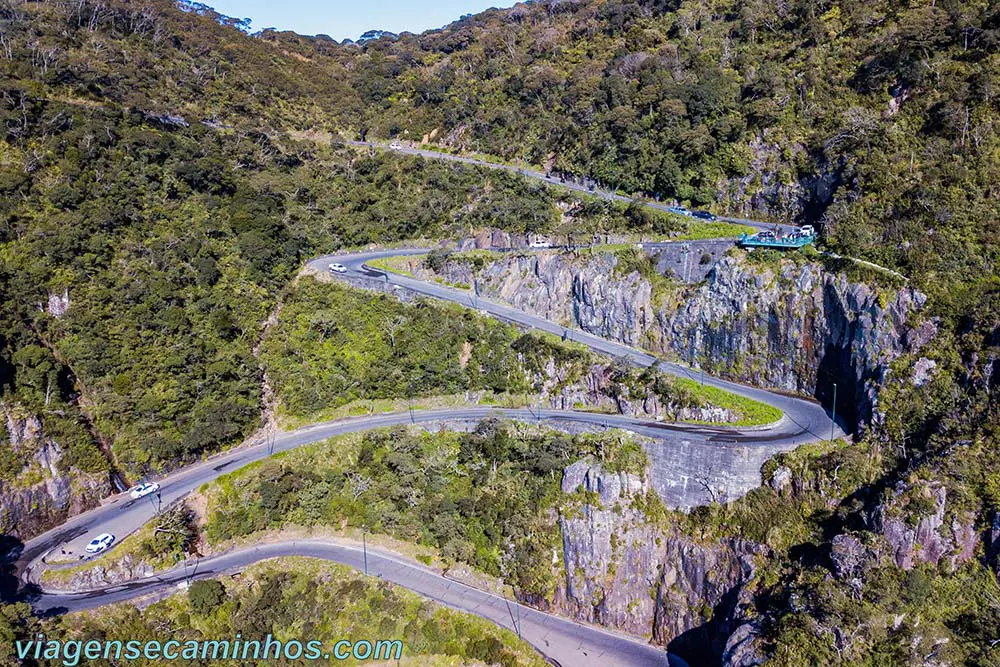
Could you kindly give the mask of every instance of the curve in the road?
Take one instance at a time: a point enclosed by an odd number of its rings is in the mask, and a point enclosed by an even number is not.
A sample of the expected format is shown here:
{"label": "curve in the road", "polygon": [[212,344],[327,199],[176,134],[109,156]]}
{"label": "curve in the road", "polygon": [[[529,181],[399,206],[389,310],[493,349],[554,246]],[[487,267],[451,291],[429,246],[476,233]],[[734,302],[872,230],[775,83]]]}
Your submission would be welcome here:
{"label": "curve in the road", "polygon": [[377,549],[367,548],[367,558],[360,546],[321,540],[296,540],[268,544],[228,553],[183,565],[149,578],[105,590],[65,594],[41,593],[31,600],[36,609],[45,615],[84,610],[172,589],[196,579],[214,577],[239,570],[262,560],[291,556],[304,556],[337,562],[404,587],[424,597],[457,610],[478,615],[519,634],[555,664],[567,667],[598,667],[604,665],[668,665],[666,650],[639,640],[519,605],[515,601],[451,579],[430,568],[401,560]]}
{"label": "curve in the road", "polygon": [[[706,376],[705,383],[779,407],[786,415],[778,423],[762,428],[734,428],[664,423],[624,416],[553,410],[472,408],[380,414],[317,425],[278,435],[270,441],[236,449],[179,471],[160,481],[161,489],[158,499],[132,500],[123,495],[106,504],[70,519],[59,527],[27,542],[15,567],[24,582],[37,584],[35,564],[56,547],[78,552],[96,533],[109,532],[126,536],[151,519],[160,508],[184,497],[196,488],[227,473],[277,452],[348,433],[408,423],[449,422],[470,422],[494,415],[525,421],[544,420],[585,425],[623,428],[654,438],[668,432],[683,432],[684,436],[708,444],[762,447],[786,447],[822,439],[824,429],[832,435],[844,435],[839,427],[833,432],[827,412],[817,403]],[[691,376],[690,368],[662,362],[647,353],[577,330],[569,329],[521,311],[455,289],[373,269],[365,264],[376,258],[402,254],[423,254],[427,248],[326,256],[310,261],[312,268],[323,270],[334,261],[348,266],[347,278],[378,279],[425,295],[469,306],[521,325],[553,333],[588,346],[598,352],[623,358],[642,367],[656,364],[668,373]],[[531,610],[525,613],[538,620],[537,634],[521,633],[548,656],[573,660],[567,664],[582,664],[580,655],[599,656],[601,664],[665,664],[664,652],[617,635]],[[136,597],[176,583],[177,569],[147,580],[77,595],[43,591],[34,601],[38,608],[50,611],[98,606]],[[202,576],[279,555],[314,555],[355,566],[347,547],[312,546],[307,549],[285,544],[222,555],[203,563]],[[393,565],[382,574],[398,584],[442,602],[496,620],[493,602],[483,608],[465,609],[459,599],[438,595],[425,586],[426,571],[390,558]],[[635,646],[656,652],[661,661],[651,662],[651,652],[640,659]],[[461,595],[473,600],[475,595],[463,589]]]}
{"label": "curve in the road", "polygon": [[[667,374],[694,379],[700,378],[691,369],[682,365],[663,361],[644,351],[576,329],[562,326],[541,317],[524,312],[506,304],[490,300],[469,292],[371,267],[368,262],[394,256],[417,256],[429,253],[427,248],[386,250],[323,256],[310,261],[309,266],[314,270],[327,272],[330,264],[339,263],[347,268],[347,274],[336,274],[348,279],[374,279],[427,296],[456,303],[529,328],[550,333],[587,346],[599,353],[624,359],[640,367],[656,366]],[[815,401],[732,382],[706,375],[703,382],[707,385],[777,407],[786,417],[780,422],[765,428],[746,428],[718,427],[714,429],[716,437],[743,444],[764,444],[790,446],[845,435],[846,431],[841,424],[833,424],[832,414]]]}
{"label": "curve in the road", "polygon": [[[638,205],[665,212],[670,212],[670,206],[664,203],[625,196],[596,186],[592,189],[588,186],[557,175],[547,174],[536,170],[433,150],[416,148],[402,144],[394,147],[378,142],[348,141],[349,145],[373,149],[390,150],[398,154],[417,156],[429,159],[460,163],[509,172],[546,183],[548,185],[573,191],[611,201]],[[717,220],[763,229],[778,229],[785,233],[795,231],[797,226],[788,224],[767,222],[745,218],[719,216]]]}

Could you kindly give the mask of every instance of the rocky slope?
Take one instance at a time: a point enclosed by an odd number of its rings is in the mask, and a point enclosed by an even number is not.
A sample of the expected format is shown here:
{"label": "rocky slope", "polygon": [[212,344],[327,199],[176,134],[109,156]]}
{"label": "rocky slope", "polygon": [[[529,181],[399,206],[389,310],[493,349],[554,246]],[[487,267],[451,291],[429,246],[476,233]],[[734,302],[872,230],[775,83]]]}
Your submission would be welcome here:
{"label": "rocky slope", "polygon": [[[547,318],[635,346],[643,347],[743,382],[815,396],[829,403],[836,382],[838,412],[860,425],[877,418],[877,389],[883,382],[891,362],[903,354],[917,352],[936,332],[933,321],[921,321],[919,313],[927,298],[913,288],[878,289],[827,270],[817,263],[784,259],[757,263],[742,251],[723,258],[700,284],[664,293],[636,271],[621,271],[615,253],[581,254],[553,251],[501,256],[487,261],[459,258],[445,262],[438,275],[447,281],[475,285],[482,296],[502,300]],[[407,268],[425,278],[436,275],[415,258]]]}
{"label": "rocky slope", "polygon": [[701,542],[648,519],[650,486],[645,479],[631,474],[610,472],[585,460],[570,465],[564,472],[562,491],[582,499],[577,507],[571,507],[560,520],[565,576],[554,595],[554,606],[575,618],[650,637],[653,641],[700,664],[707,660],[719,660],[729,635],[738,628],[744,585],[754,577],[756,557],[765,555],[766,549],[744,540],[728,539]]}
{"label": "rocky slope", "polygon": [[12,474],[6,476],[6,481],[0,479],[0,533],[25,539],[41,532],[66,519],[95,505],[111,492],[110,481],[107,474],[84,473],[64,463],[65,449],[58,441],[45,432],[40,418],[14,406],[1,406],[0,412],[5,428],[0,430],[0,448],[12,453]]}

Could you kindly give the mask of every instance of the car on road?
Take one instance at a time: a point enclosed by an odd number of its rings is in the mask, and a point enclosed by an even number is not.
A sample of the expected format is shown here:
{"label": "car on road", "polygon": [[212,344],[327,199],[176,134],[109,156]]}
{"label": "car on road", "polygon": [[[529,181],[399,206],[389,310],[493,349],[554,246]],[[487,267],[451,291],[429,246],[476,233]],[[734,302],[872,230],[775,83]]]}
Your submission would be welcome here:
{"label": "car on road", "polygon": [[692,215],[691,211],[683,207],[677,206],[673,206],[666,209],[670,213],[678,214],[676,215],[690,216]]}
{"label": "car on road", "polygon": [[115,540],[115,535],[108,533],[103,533],[89,542],[85,549],[86,553],[95,554],[103,552],[111,546]]}
{"label": "car on road", "polygon": [[390,150],[397,151],[401,150],[402,146],[399,142],[395,141],[389,145]]}
{"label": "car on road", "polygon": [[139,499],[159,491],[160,487],[158,483],[142,483],[131,488],[129,492],[131,499]]}
{"label": "car on road", "polygon": [[530,245],[531,248],[541,249],[546,248],[551,248],[551,244],[549,241],[542,239],[537,239],[532,241]]}
{"label": "car on road", "polygon": [[798,228],[798,233],[804,236],[816,236],[815,228],[811,225],[805,225]]}
{"label": "car on road", "polygon": [[758,239],[775,239],[776,237],[775,233],[769,230],[765,230],[760,232],[756,235]]}
{"label": "car on road", "polygon": [[717,218],[715,215],[707,211],[695,211],[691,213],[692,217],[703,220],[711,222],[716,220]]}
{"label": "car on road", "polygon": [[343,264],[337,263],[333,263],[329,265],[330,271],[337,273],[347,273],[347,268]]}

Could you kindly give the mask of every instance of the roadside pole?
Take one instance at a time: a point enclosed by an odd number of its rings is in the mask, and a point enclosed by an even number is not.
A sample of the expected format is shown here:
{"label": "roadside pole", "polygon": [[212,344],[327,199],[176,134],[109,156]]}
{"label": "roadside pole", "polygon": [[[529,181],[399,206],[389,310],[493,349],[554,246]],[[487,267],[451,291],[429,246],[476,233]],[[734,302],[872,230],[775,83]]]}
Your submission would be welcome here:
{"label": "roadside pole", "polygon": [[154,502],[153,495],[148,495],[149,500],[154,510],[154,514],[158,515],[160,512],[160,501],[161,499],[160,492],[156,492],[156,502]]}
{"label": "roadside pole", "polygon": [[518,599],[516,595],[516,591],[517,590],[513,591],[513,595],[515,603],[517,615],[517,619],[516,623],[517,627],[517,633],[519,640],[521,637],[521,631],[520,608]]}
{"label": "roadside pole", "polygon": [[833,387],[834,391],[833,398],[831,420],[831,429],[830,438],[831,442],[834,439],[835,427],[836,405],[837,397],[837,384],[833,382]]}
{"label": "roadside pole", "polygon": [[363,553],[364,569],[364,573],[367,577],[368,574],[367,553],[366,541],[367,526],[363,533]]}

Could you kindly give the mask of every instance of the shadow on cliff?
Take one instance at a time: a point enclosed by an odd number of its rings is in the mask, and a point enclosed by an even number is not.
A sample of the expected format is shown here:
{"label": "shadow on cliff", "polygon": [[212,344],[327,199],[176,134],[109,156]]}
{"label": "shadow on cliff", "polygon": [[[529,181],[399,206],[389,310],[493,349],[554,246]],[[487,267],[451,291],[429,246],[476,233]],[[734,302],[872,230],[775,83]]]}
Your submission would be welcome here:
{"label": "shadow on cliff", "polygon": [[24,545],[18,538],[5,534],[0,534],[0,602],[5,603],[16,601],[19,596],[19,580],[17,574],[16,564],[23,551]]}
{"label": "shadow on cliff", "polygon": [[669,642],[667,648],[669,653],[677,655],[690,665],[720,665],[727,640],[739,624],[733,619],[736,609],[741,586],[734,586],[722,596],[718,604],[713,607],[710,620],[679,635]]}

